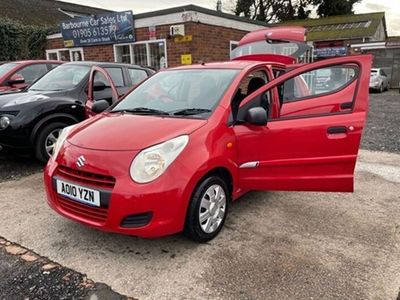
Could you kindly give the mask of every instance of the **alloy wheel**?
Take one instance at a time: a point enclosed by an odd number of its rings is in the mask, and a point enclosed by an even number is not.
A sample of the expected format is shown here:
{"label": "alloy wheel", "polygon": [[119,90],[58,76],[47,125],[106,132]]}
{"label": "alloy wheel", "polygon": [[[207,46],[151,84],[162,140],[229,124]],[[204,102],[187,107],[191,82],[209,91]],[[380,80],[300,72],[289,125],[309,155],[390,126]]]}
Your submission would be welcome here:
{"label": "alloy wheel", "polygon": [[49,133],[45,140],[45,146],[46,152],[50,158],[52,156],[54,152],[54,148],[57,141],[59,137],[62,130],[61,128],[57,128],[59,129],[55,129]]}
{"label": "alloy wheel", "polygon": [[206,233],[212,233],[216,231],[220,226],[224,218],[226,211],[226,196],[223,187],[217,184],[214,184],[209,187],[204,194],[201,200],[199,211],[199,221],[201,229]]}

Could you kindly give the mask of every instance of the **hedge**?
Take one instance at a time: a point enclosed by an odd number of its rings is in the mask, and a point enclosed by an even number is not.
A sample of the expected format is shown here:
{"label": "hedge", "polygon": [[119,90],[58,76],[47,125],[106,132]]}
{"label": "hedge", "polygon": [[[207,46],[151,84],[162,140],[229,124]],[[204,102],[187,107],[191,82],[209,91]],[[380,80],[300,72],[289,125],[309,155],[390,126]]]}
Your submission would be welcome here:
{"label": "hedge", "polygon": [[44,58],[46,43],[46,36],[54,31],[52,27],[42,26],[26,25],[16,21],[6,18],[0,18],[0,61],[9,61],[25,59],[39,59]]}

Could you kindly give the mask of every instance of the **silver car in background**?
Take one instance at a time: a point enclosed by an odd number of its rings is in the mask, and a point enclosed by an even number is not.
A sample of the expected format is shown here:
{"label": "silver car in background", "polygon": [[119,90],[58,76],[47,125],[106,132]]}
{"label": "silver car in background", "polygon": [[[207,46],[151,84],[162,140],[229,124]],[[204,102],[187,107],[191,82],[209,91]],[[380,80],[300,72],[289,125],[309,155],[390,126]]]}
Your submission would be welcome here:
{"label": "silver car in background", "polygon": [[387,75],[382,68],[372,68],[371,71],[370,82],[369,86],[371,90],[377,91],[381,93],[385,91],[389,90],[389,80]]}

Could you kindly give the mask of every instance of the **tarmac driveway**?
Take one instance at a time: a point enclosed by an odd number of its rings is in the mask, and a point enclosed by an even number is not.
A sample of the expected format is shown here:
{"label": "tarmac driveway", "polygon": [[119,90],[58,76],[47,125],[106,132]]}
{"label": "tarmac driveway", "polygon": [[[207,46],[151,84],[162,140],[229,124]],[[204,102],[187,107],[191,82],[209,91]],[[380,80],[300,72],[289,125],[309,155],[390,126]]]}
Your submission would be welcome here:
{"label": "tarmac driveway", "polygon": [[355,194],[272,192],[268,193],[256,192],[247,195],[232,205],[226,226],[219,237],[207,244],[195,244],[178,235],[166,238],[149,240],[100,232],[72,222],[53,213],[44,200],[41,174],[31,175],[20,180],[0,183],[0,236],[21,244],[65,266],[86,274],[91,279],[108,284],[119,293],[141,299],[293,299],[395,299],[400,285],[400,155],[362,151],[357,170]]}

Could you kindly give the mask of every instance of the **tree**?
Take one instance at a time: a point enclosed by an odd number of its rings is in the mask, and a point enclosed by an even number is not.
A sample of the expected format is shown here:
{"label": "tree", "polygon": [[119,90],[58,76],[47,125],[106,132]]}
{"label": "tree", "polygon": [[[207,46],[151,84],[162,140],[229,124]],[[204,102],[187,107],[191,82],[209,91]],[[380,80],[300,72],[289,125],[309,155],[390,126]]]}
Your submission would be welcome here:
{"label": "tree", "polygon": [[354,4],[361,2],[363,0],[237,0],[233,10],[236,15],[242,15],[245,17],[255,20],[267,22],[273,22],[297,19],[305,19],[309,17],[312,11],[315,11],[319,17],[324,17],[336,15],[354,14],[353,8]]}
{"label": "tree", "polygon": [[237,0],[234,12],[237,15],[242,15],[248,18],[261,21],[270,22],[282,21],[286,20],[295,19],[303,19],[308,17],[311,12],[307,7],[312,0]]}
{"label": "tree", "polygon": [[315,6],[318,16],[323,17],[338,15],[343,15],[354,14],[353,7],[355,4],[361,2],[361,0],[312,0],[311,4]]}

